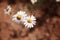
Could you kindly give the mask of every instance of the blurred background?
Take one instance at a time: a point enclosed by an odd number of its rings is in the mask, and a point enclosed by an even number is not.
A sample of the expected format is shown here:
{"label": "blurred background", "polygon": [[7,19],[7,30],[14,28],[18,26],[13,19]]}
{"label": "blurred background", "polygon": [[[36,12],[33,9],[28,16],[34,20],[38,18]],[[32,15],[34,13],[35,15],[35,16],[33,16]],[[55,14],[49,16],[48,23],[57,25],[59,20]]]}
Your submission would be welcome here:
{"label": "blurred background", "polygon": [[[0,40],[60,40],[60,4],[59,0],[58,2],[55,0],[36,0],[38,1],[34,4],[31,3],[31,0],[0,0]],[[22,10],[26,12],[28,15],[32,15],[33,14],[36,18],[37,20],[35,21],[37,21],[35,26],[32,28],[27,28],[23,26],[25,25],[19,24],[18,24],[14,22],[11,20],[13,15],[19,10]],[[9,15],[4,14],[4,8],[5,10],[8,5],[11,5],[12,9],[11,14]]]}

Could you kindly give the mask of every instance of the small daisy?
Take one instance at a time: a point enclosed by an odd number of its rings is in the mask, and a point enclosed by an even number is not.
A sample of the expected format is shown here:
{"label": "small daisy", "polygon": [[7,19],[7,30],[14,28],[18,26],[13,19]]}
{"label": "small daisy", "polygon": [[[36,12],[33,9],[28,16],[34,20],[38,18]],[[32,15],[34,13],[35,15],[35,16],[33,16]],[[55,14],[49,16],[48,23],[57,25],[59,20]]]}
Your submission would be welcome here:
{"label": "small daisy", "polygon": [[33,4],[37,2],[37,0],[31,0],[32,5]]}
{"label": "small daisy", "polygon": [[26,12],[22,11],[18,11],[14,16],[13,14],[13,19],[12,20],[16,22],[17,23],[18,23],[22,22],[24,17],[28,15],[24,13]]}
{"label": "small daisy", "polygon": [[8,14],[8,16],[11,12],[11,6],[9,4],[6,9],[4,9],[5,14]]}
{"label": "small daisy", "polygon": [[56,2],[60,2],[60,0],[56,0]]}
{"label": "small daisy", "polygon": [[35,26],[32,26],[36,24],[36,18],[32,15],[33,16],[29,16],[24,19],[24,24],[27,28],[31,28]]}

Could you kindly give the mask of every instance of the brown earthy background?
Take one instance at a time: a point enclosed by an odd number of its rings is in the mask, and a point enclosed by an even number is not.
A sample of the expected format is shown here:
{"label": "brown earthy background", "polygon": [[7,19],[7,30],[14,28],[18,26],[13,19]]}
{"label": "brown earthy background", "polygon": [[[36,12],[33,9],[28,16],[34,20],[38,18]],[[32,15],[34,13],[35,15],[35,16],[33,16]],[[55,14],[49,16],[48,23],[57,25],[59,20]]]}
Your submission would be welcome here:
{"label": "brown earthy background", "polygon": [[[43,7],[39,7],[35,10],[32,11],[28,10],[27,5],[28,3],[32,8],[33,6],[30,1],[31,0],[19,0],[21,1],[17,0],[0,0],[0,40],[60,40],[60,5],[59,1],[58,3],[54,0],[46,0],[46,2]],[[29,29],[25,27],[23,26],[25,25],[19,24],[18,24],[12,21],[12,17],[18,10],[22,10],[28,12],[26,13],[31,15],[33,12],[33,15],[36,17],[37,21],[36,19],[37,22],[34,28]],[[11,5],[12,9],[12,11],[10,15],[8,15],[4,14],[4,8],[5,10],[8,5]]]}

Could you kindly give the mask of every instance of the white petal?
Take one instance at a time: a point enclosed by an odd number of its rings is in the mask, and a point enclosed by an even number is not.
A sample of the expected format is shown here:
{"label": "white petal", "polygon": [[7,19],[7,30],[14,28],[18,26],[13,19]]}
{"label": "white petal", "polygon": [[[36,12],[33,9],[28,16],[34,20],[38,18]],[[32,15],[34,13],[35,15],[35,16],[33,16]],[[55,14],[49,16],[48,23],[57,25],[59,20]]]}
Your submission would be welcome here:
{"label": "white petal", "polygon": [[26,27],[29,25],[25,24]]}
{"label": "white petal", "polygon": [[15,23],[20,23],[20,20],[18,20],[15,18],[14,18],[11,20],[17,22]]}
{"label": "white petal", "polygon": [[32,14],[31,18],[32,20],[36,20],[36,19]]}
{"label": "white petal", "polygon": [[32,21],[32,24],[35,25],[36,25],[36,21]]}
{"label": "white petal", "polygon": [[20,23],[22,21],[19,20],[15,20],[16,23]]}
{"label": "white petal", "polygon": [[34,26],[30,23],[26,24],[29,26],[26,27],[30,28]]}
{"label": "white petal", "polygon": [[33,25],[30,26],[33,27]]}
{"label": "white petal", "polygon": [[13,18],[12,21],[16,20],[16,18]]}
{"label": "white petal", "polygon": [[26,25],[26,23],[23,24]]}
{"label": "white petal", "polygon": [[12,17],[17,17],[17,15],[13,15]]}

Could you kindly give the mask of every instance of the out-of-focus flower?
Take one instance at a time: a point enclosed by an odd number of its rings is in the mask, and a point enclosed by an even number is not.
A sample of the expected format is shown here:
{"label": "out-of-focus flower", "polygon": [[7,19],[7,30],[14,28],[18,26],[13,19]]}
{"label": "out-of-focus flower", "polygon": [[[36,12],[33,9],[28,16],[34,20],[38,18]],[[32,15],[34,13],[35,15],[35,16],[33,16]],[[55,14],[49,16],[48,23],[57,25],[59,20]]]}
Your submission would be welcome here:
{"label": "out-of-focus flower", "polygon": [[31,0],[31,3],[34,4],[38,1],[36,0]]}
{"label": "out-of-focus flower", "polygon": [[9,4],[6,9],[4,9],[5,14],[6,14],[10,15],[11,11],[11,6]]}
{"label": "out-of-focus flower", "polygon": [[56,2],[60,2],[60,0],[56,0]]}

